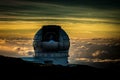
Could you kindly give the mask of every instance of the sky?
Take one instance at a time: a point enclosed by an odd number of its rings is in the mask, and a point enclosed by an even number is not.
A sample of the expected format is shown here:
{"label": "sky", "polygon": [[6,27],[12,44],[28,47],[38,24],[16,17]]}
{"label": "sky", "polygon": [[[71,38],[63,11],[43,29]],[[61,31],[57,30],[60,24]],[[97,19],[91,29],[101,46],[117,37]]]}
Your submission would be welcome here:
{"label": "sky", "polygon": [[85,38],[104,37],[120,37],[119,34],[120,30],[119,25],[120,27],[120,15],[119,17],[120,12],[120,8],[119,1],[117,0],[1,0],[0,3],[0,35],[5,37],[12,36],[10,37],[17,36],[28,37],[33,38],[34,35],[37,30],[43,25],[52,24],[61,25],[67,32],[70,36],[72,38],[79,38],[77,37]]}
{"label": "sky", "polygon": [[[49,24],[55,25],[59,25],[66,31],[69,36],[71,41],[71,45],[69,53],[71,55],[70,60],[72,62],[76,62],[77,60],[86,61],[92,61],[92,62],[96,61],[101,62],[108,61],[119,61],[120,56],[119,53],[120,41],[119,43],[120,35],[120,5],[120,1],[118,0],[0,0],[0,55],[12,56],[13,57],[33,55],[34,51],[32,45],[33,38],[36,32],[44,25],[51,25]],[[111,55],[115,57],[111,58]]]}

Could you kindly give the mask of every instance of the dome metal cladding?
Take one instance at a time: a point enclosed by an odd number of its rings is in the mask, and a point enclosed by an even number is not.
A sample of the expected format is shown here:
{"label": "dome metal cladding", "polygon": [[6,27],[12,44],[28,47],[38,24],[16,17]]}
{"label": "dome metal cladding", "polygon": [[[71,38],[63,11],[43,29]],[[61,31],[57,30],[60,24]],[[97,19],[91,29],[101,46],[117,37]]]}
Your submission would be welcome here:
{"label": "dome metal cladding", "polygon": [[40,52],[54,52],[67,51],[68,50],[70,46],[70,42],[69,38],[67,34],[61,27],[62,26],[54,25],[43,25],[45,26],[41,26],[43,27],[39,30],[38,31],[35,35],[34,38],[33,46],[35,51],[35,53]]}

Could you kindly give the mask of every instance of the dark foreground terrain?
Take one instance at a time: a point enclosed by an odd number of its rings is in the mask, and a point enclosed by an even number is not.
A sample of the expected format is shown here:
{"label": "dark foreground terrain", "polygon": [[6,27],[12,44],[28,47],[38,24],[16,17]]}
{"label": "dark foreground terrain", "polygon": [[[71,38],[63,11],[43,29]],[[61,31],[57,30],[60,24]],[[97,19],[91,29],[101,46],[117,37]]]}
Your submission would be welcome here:
{"label": "dark foreground terrain", "polygon": [[78,78],[76,79],[81,78],[89,78],[100,77],[98,78],[104,77],[108,77],[108,78],[114,75],[115,76],[114,79],[120,76],[116,76],[118,75],[117,74],[119,75],[120,69],[119,69],[120,67],[118,66],[110,66],[107,68],[101,68],[103,69],[99,68],[92,67],[85,65],[71,65],[67,66],[55,65],[45,64],[47,65],[35,63],[24,61],[23,60],[19,58],[15,58],[0,56],[0,69],[1,77],[3,76],[7,76],[3,78],[6,78],[8,76],[14,77],[17,76],[17,78],[23,77],[24,76],[29,78],[33,77],[37,78],[35,77],[42,78],[59,78],[57,79],[64,78],[75,78],[73,79]]}

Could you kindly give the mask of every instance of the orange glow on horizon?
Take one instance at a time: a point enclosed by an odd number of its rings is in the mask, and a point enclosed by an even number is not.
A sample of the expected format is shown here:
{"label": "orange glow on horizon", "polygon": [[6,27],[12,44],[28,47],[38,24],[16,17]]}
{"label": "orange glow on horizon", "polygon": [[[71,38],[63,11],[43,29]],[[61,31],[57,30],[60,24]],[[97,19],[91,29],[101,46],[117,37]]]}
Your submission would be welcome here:
{"label": "orange glow on horizon", "polygon": [[[120,36],[119,33],[116,32],[120,32],[120,30],[118,28],[119,25],[109,24],[99,23],[101,24],[97,23],[86,23],[88,24],[84,23],[61,23],[63,22],[59,23],[55,22],[57,23],[53,23],[61,26],[62,26],[62,27],[68,34],[72,39],[74,37],[79,38],[92,38],[96,37],[94,38],[98,37],[97,38],[101,37],[105,38],[110,37],[118,37]],[[30,21],[32,22],[24,21],[8,22],[10,21],[6,22],[0,22],[0,30],[2,31],[7,30],[6,34],[5,32],[4,35],[1,33],[0,32],[0,36],[9,35],[11,35],[11,37],[16,35],[17,38],[17,34],[18,35],[22,37],[33,37],[34,35],[37,31],[38,30],[42,27],[40,26],[52,24],[53,25],[52,21],[51,23],[49,22],[39,23],[41,22],[36,22]],[[9,31],[13,31],[13,33],[9,33]],[[111,34],[110,32],[115,32]]]}

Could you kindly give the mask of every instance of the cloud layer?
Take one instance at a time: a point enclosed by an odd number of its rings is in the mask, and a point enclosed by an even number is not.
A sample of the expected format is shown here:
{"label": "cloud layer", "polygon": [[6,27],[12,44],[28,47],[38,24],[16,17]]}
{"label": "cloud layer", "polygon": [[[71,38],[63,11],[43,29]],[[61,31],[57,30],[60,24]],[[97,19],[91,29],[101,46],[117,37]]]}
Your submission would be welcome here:
{"label": "cloud layer", "polygon": [[71,54],[70,59],[70,61],[75,63],[76,61],[91,62],[102,62],[106,61],[104,62],[120,61],[120,53],[119,55],[120,51],[120,43],[118,38],[118,40],[116,39],[107,39],[97,38],[99,39],[95,38],[97,39],[84,39],[78,40],[80,39],[74,40],[71,42],[70,56]]}
{"label": "cloud layer", "polygon": [[[71,44],[69,52],[69,62],[72,63],[76,64],[80,64],[84,62],[84,63],[88,63],[103,62],[116,62],[120,61],[120,40],[118,39],[109,39],[99,38],[95,38],[93,39],[73,39],[71,40]],[[20,40],[16,39],[8,39],[10,40],[2,39],[0,41],[0,55],[9,56],[13,57],[34,56],[35,53],[34,52],[32,44],[32,40],[30,39],[24,39],[24,38]]]}
{"label": "cloud layer", "polygon": [[0,40],[0,55],[8,56],[12,57],[16,57],[27,56],[33,56],[34,55],[34,51],[32,47],[32,40]]}

